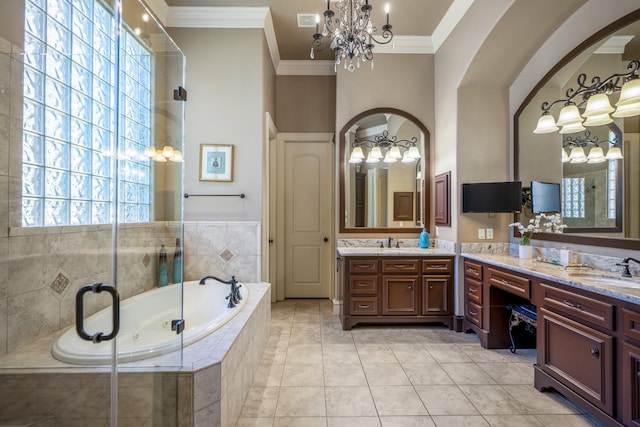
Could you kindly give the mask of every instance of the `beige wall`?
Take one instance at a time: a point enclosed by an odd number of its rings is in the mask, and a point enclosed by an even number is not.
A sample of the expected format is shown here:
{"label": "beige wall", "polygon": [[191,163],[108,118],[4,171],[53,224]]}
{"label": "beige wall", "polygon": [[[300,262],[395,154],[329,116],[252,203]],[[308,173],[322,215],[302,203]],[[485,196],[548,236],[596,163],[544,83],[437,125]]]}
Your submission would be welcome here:
{"label": "beige wall", "polygon": [[[433,130],[435,125],[434,88],[434,55],[375,54],[375,62],[374,71],[367,66],[353,72],[348,72],[342,68],[338,68],[336,87],[336,132],[339,132],[346,123],[361,112],[375,108],[386,107],[400,109],[414,116],[422,122],[430,132],[433,140]],[[336,206],[339,206],[339,180],[336,180]],[[339,159],[336,159],[336,170],[340,170]],[[341,234],[340,237],[348,237],[350,234]],[[351,236],[364,237],[363,233]],[[339,156],[339,150],[336,150],[336,156]],[[417,232],[413,237],[418,238]],[[336,135],[337,142],[340,136]]]}
{"label": "beige wall", "polygon": [[[234,197],[203,197],[186,199],[184,206],[184,220],[241,220],[253,221],[261,219],[262,205],[262,155],[264,132],[264,107],[272,103],[271,89],[265,83],[271,71],[265,70],[265,58],[264,34],[262,29],[232,29],[168,28],[169,34],[186,55],[186,88],[188,92],[188,100],[185,107],[185,156],[184,191],[193,194],[247,194],[245,199]],[[199,156],[200,144],[234,144],[233,182],[199,181]]]}
{"label": "beige wall", "polygon": [[276,77],[276,126],[279,132],[335,132],[336,93],[336,76],[298,76],[282,75]]}

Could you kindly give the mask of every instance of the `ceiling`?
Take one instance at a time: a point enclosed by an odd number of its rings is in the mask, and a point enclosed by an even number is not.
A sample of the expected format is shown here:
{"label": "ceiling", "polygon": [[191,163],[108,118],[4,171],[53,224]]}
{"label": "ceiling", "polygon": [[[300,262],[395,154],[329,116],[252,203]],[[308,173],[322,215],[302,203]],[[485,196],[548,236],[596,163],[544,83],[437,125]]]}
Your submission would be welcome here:
{"label": "ceiling", "polygon": [[[385,23],[384,9],[387,2],[390,6],[390,23],[393,27],[395,47],[402,53],[408,53],[397,47],[399,43],[425,44],[425,48],[415,53],[432,53],[439,46],[432,41],[438,37],[434,33],[440,32],[441,43],[455,25],[466,10],[474,0],[369,0],[373,7],[372,20],[374,25],[379,28]],[[312,39],[315,28],[311,27],[299,28],[297,22],[297,14],[322,14],[327,4],[325,0],[155,0],[152,4],[162,1],[173,10],[203,7],[218,8],[231,8],[269,7],[280,60],[287,61],[311,60],[309,56]],[[316,53],[316,59],[333,59],[333,52],[328,50],[321,53]],[[380,51],[380,47],[376,46],[373,52]],[[331,0],[332,7],[335,11],[334,0]]]}

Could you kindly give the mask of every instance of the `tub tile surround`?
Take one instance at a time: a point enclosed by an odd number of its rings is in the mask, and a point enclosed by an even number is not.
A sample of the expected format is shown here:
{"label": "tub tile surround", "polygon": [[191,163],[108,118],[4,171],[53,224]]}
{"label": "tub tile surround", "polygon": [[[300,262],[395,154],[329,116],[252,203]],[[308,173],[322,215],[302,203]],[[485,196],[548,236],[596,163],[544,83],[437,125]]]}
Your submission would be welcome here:
{"label": "tub tile surround", "polygon": [[[185,348],[182,358],[176,353],[119,365],[119,405],[120,421],[125,425],[168,425],[204,427],[230,427],[235,425],[268,341],[271,326],[270,287],[268,283],[248,283],[249,295],[242,310],[217,332]],[[55,338],[45,338],[19,352],[10,354],[0,359],[0,419],[32,415],[53,415],[58,425],[70,426],[104,425],[108,411],[106,402],[109,376],[105,367],[84,368],[62,363],[50,357],[50,348]],[[178,419],[174,424],[171,420],[178,405]]]}
{"label": "tub tile surround", "polygon": [[239,281],[251,283],[258,281],[260,277],[261,253],[261,222],[205,221],[185,221],[184,226],[185,281],[192,280],[197,280],[206,275],[215,275],[224,279],[229,278],[234,274]]}

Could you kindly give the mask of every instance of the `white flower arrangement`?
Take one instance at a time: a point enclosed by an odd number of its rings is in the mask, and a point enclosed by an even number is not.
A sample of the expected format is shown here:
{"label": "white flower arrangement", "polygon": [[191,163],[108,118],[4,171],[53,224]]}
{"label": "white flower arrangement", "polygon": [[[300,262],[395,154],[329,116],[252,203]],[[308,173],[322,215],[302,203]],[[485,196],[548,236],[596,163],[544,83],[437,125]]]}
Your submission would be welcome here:
{"label": "white flower arrangement", "polygon": [[[562,223],[562,217],[560,213],[550,214],[540,213],[534,218],[529,220],[529,224],[525,226],[520,222],[509,224],[509,227],[517,227],[521,235],[520,244],[524,246],[530,245],[530,241],[534,233],[537,233],[542,231],[556,233],[562,233],[562,230],[568,226]],[[542,224],[542,229],[540,224],[542,219],[548,220]]]}

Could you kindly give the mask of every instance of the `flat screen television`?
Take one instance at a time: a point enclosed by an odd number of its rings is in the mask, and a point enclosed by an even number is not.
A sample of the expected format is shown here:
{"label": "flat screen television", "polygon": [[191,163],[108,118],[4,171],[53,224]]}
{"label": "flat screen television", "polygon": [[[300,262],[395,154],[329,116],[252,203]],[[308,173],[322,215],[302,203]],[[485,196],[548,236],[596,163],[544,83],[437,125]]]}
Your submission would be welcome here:
{"label": "flat screen television", "polygon": [[462,213],[499,212],[520,212],[522,207],[522,187],[521,182],[490,182],[486,183],[462,183]]}
{"label": "flat screen television", "polygon": [[531,181],[531,209],[532,213],[557,213],[561,212],[561,189],[559,183],[550,183],[534,181]]}

